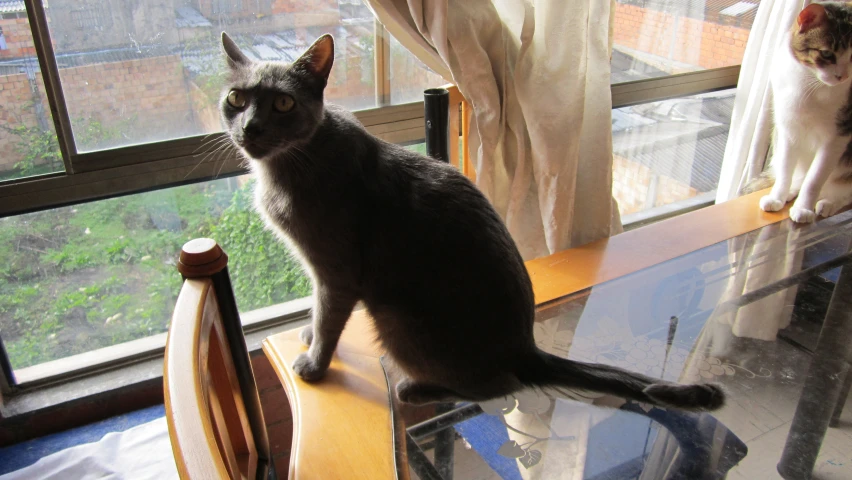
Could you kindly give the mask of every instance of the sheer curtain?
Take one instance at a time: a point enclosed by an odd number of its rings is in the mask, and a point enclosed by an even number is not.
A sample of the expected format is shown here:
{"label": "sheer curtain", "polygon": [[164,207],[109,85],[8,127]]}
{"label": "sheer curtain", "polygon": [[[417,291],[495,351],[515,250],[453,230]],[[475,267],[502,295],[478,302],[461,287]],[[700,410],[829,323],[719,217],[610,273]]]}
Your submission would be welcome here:
{"label": "sheer curtain", "polygon": [[797,15],[811,1],[805,0],[761,0],[747,44],[740,74],[731,125],[722,166],[716,201],[720,203],[738,197],[743,186],[762,172],[768,161],[771,133],[771,94],[769,88],[769,74],[774,55],[781,43],[789,39],[789,31]]}
{"label": "sheer curtain", "polygon": [[[729,135],[722,167],[716,202],[723,202],[739,196],[743,187],[762,172],[768,164],[772,129],[772,101],[769,86],[769,74],[775,53],[789,40],[790,30],[799,12],[810,2],[801,0],[762,0],[760,4],[748,41],[742,65]],[[773,282],[780,280],[801,270],[803,257],[798,248],[799,231],[786,222],[763,228],[757,238],[747,237],[729,240],[729,251],[732,258],[755,258],[749,264],[739,263],[729,280],[723,295],[725,299],[735,299]],[[730,353],[735,338],[742,337],[774,342],[778,331],[789,326],[797,287],[792,287],[734,311],[714,312],[701,334],[696,351],[709,351],[712,356],[724,356]]]}
{"label": "sheer curtain", "polygon": [[612,172],[611,104],[609,55],[610,49],[611,2],[589,0],[366,0],[379,20],[395,38],[431,68],[456,85],[473,107],[470,135],[470,147],[478,185],[504,219],[525,259],[535,258],[617,233],[621,227],[617,207],[611,196]]}

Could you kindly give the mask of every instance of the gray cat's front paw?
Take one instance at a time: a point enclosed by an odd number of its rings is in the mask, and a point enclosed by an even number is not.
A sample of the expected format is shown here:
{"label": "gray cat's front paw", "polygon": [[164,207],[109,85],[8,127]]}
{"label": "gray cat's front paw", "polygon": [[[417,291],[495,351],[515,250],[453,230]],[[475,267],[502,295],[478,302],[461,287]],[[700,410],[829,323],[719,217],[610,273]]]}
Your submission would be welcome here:
{"label": "gray cat's front paw", "polygon": [[806,209],[795,205],[790,209],[789,216],[794,222],[799,223],[812,223],[816,217],[816,213],[812,210]]}
{"label": "gray cat's front paw", "polygon": [[299,377],[308,382],[319,380],[325,375],[328,367],[324,367],[320,365],[307,353],[301,353],[295,360],[293,364],[293,369]]}
{"label": "gray cat's front paw", "polygon": [[300,340],[307,346],[311,345],[313,338],[313,334],[312,325],[307,325],[300,331],[299,336]]}

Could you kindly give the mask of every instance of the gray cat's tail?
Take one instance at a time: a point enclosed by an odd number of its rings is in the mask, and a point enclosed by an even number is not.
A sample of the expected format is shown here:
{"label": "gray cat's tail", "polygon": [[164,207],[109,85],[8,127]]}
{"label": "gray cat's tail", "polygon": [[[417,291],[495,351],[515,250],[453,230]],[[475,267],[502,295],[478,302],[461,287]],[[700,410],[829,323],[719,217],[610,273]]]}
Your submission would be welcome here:
{"label": "gray cat's tail", "polygon": [[539,351],[537,356],[522,371],[517,373],[520,381],[528,386],[573,388],[587,390],[667,407],[698,411],[715,410],[722,407],[725,402],[725,392],[720,386],[713,384],[702,384],[682,385],[655,379],[611,366],[573,361]]}

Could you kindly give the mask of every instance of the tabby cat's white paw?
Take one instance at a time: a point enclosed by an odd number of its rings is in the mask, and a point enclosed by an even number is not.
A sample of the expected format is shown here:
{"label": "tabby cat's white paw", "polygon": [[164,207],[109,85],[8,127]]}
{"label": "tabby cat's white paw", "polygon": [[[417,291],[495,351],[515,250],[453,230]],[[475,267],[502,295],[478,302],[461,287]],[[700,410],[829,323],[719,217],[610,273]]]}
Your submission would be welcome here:
{"label": "tabby cat's white paw", "polygon": [[837,213],[838,209],[837,205],[833,202],[829,200],[824,199],[817,202],[815,209],[815,213],[822,217],[829,217]]}
{"label": "tabby cat's white paw", "polygon": [[794,222],[799,223],[812,223],[816,217],[816,213],[812,210],[805,209],[794,205],[790,210],[789,216]]}
{"label": "tabby cat's white paw", "polygon": [[770,195],[766,195],[760,199],[760,208],[764,211],[769,212],[773,212],[781,210],[785,204],[785,202],[781,200],[775,198]]}

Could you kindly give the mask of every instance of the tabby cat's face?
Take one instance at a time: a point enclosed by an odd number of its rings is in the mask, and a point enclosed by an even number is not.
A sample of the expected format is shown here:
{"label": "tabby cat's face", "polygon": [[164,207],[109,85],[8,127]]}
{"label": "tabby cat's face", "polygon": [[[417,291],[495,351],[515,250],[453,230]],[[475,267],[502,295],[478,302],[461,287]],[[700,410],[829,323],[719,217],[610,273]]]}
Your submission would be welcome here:
{"label": "tabby cat's face", "polygon": [[256,160],[268,160],[309,139],[321,122],[323,113],[323,94],[333,59],[333,39],[327,35],[321,37],[293,64],[274,62],[254,62],[247,58],[227,35],[223,33],[223,45],[229,69],[229,81],[220,102],[221,118],[232,141],[248,158]]}
{"label": "tabby cat's face", "polygon": [[847,82],[852,75],[852,8],[849,4],[837,2],[828,2],[824,3],[813,3],[802,10],[798,16],[796,25],[793,26],[791,44],[793,53],[799,62],[812,70],[817,78],[824,84],[831,86]]}

